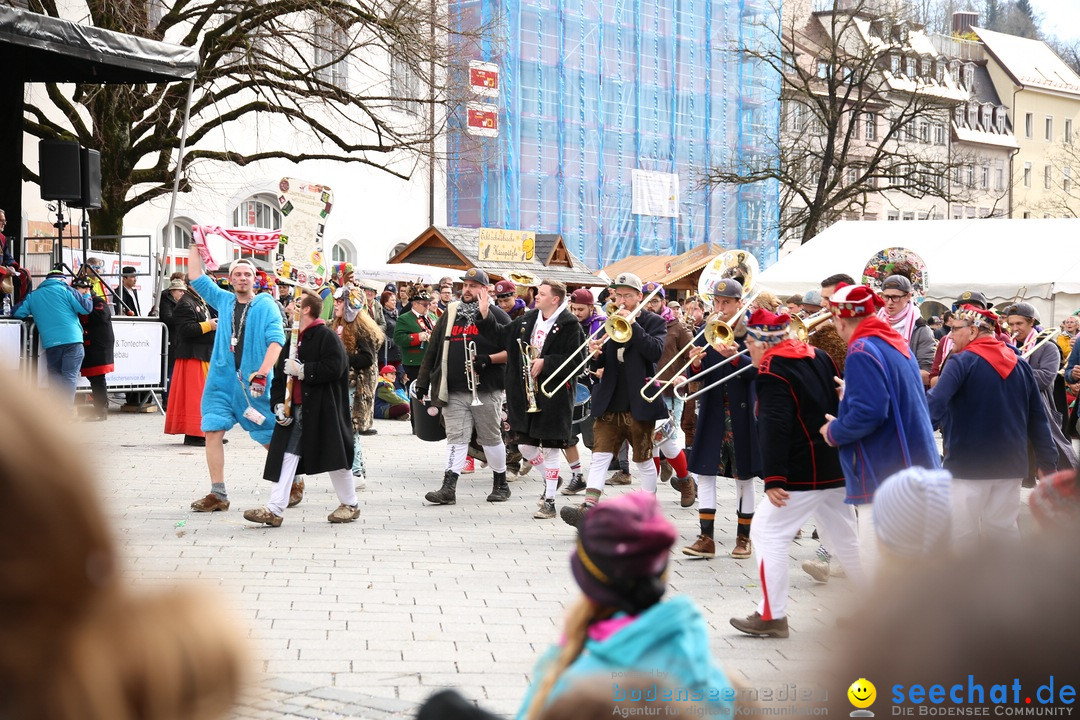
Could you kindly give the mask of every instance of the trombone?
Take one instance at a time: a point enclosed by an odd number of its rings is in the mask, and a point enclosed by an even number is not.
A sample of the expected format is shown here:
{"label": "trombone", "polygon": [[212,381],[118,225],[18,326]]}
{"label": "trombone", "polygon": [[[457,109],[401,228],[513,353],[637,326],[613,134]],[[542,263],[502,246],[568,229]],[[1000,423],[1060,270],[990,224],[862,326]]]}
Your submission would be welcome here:
{"label": "trombone", "polygon": [[1057,338],[1062,332],[1058,327],[1044,332],[1043,337],[1032,347],[1021,355],[1021,358],[1026,360],[1030,358],[1030,356],[1044,344]]}
{"label": "trombone", "polygon": [[[700,338],[705,337],[707,345],[719,351],[723,347],[731,347],[735,346],[734,330],[728,323],[719,318],[717,314],[713,314],[702,329],[660,369],[654,374],[658,377],[667,371],[670,367],[684,352],[688,354]],[[667,380],[662,382],[654,380],[642,387],[639,395],[648,402],[655,400],[668,389],[676,385],[678,379],[693,362],[693,358],[688,358],[684,364]],[[657,386],[655,392],[650,394],[646,391],[653,385]],[[746,351],[740,351],[740,355]],[[728,362],[729,358],[723,362]]]}
{"label": "trombone", "polygon": [[475,361],[477,356],[476,341],[468,341],[465,346],[465,366],[467,385],[472,394],[472,398],[471,407],[479,406],[483,404],[478,395],[479,378],[475,366]]}
{"label": "trombone", "polygon": [[618,343],[628,342],[632,338],[633,332],[632,325],[636,317],[644,310],[647,303],[661,291],[663,287],[659,286],[641,301],[635,310],[625,317],[616,314],[622,307],[610,301],[605,307],[608,316],[603,326],[593,331],[579,347],[566,358],[539,387],[546,398],[552,398],[563,383],[577,377],[587,366],[592,358],[592,353],[587,352],[585,357],[563,378],[549,389],[548,385],[564,371],[569,364],[579,357],[579,353],[588,349],[589,344],[603,333],[602,344],[611,339]]}

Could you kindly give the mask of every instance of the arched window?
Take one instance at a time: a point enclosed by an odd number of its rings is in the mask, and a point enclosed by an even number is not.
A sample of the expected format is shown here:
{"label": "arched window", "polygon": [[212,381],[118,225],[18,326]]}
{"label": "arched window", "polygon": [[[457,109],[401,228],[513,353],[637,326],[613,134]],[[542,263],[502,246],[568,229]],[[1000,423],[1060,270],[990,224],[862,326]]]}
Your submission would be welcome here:
{"label": "arched window", "polygon": [[352,243],[345,239],[340,239],[334,245],[331,250],[331,258],[334,263],[356,263],[356,252]]}
{"label": "arched window", "polygon": [[[240,203],[233,211],[233,226],[239,228],[254,228],[266,230],[276,230],[281,228],[282,217],[277,205],[277,201],[275,197],[265,194],[259,194],[250,197]],[[233,249],[233,258],[246,257],[251,257],[262,260],[269,260],[269,253],[253,252],[234,244]]]}
{"label": "arched window", "polygon": [[192,241],[192,235],[191,228],[194,221],[183,217],[176,217],[173,222],[162,230],[162,242],[171,260],[170,270],[183,270],[186,266],[187,251]]}

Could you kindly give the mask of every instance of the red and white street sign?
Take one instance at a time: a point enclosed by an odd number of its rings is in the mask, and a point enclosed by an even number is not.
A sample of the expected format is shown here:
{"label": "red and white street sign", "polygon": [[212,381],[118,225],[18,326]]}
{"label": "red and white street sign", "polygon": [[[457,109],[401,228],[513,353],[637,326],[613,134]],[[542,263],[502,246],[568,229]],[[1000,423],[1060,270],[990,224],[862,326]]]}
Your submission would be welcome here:
{"label": "red and white street sign", "polygon": [[469,81],[470,89],[477,95],[489,97],[499,97],[499,68],[495,64],[477,61],[470,61],[469,66]]}
{"label": "red and white street sign", "polygon": [[466,107],[467,111],[467,132],[472,135],[486,137],[498,137],[498,109],[496,105],[480,103],[468,103]]}

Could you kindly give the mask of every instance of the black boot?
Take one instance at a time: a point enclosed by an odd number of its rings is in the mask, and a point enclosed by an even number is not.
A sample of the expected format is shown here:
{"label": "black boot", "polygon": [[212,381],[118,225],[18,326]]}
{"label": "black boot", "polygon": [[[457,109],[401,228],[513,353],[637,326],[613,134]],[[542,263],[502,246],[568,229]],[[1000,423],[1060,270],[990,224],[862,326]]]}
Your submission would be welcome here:
{"label": "black boot", "polygon": [[502,472],[493,472],[493,487],[492,491],[487,498],[487,502],[502,502],[508,500],[511,496],[511,491],[508,485],[506,477],[506,471]]}
{"label": "black boot", "polygon": [[448,505],[456,504],[456,484],[459,476],[451,470],[446,470],[444,476],[443,483],[440,489],[436,491],[430,492],[425,495],[425,500],[433,504]]}

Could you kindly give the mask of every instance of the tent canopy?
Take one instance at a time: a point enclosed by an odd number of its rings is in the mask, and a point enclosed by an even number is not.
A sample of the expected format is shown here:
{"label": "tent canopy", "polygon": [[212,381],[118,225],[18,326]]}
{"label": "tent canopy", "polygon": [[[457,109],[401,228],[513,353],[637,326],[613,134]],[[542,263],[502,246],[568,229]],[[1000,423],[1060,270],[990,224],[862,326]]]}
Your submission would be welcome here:
{"label": "tent canopy", "polygon": [[198,54],[196,49],[82,25],[4,5],[0,7],[0,64],[17,79],[26,82],[121,83],[165,82],[194,78],[198,65]]}
{"label": "tent canopy", "polygon": [[762,272],[760,285],[782,296],[818,288],[822,279],[837,273],[848,273],[858,282],[867,263],[876,252],[893,246],[913,249],[925,262],[929,289],[926,298],[950,306],[964,290],[981,290],[993,304],[1009,302],[1020,293],[1039,310],[1044,325],[1055,324],[1080,307],[1080,219],[976,219],[902,222],[841,221],[833,225]]}

